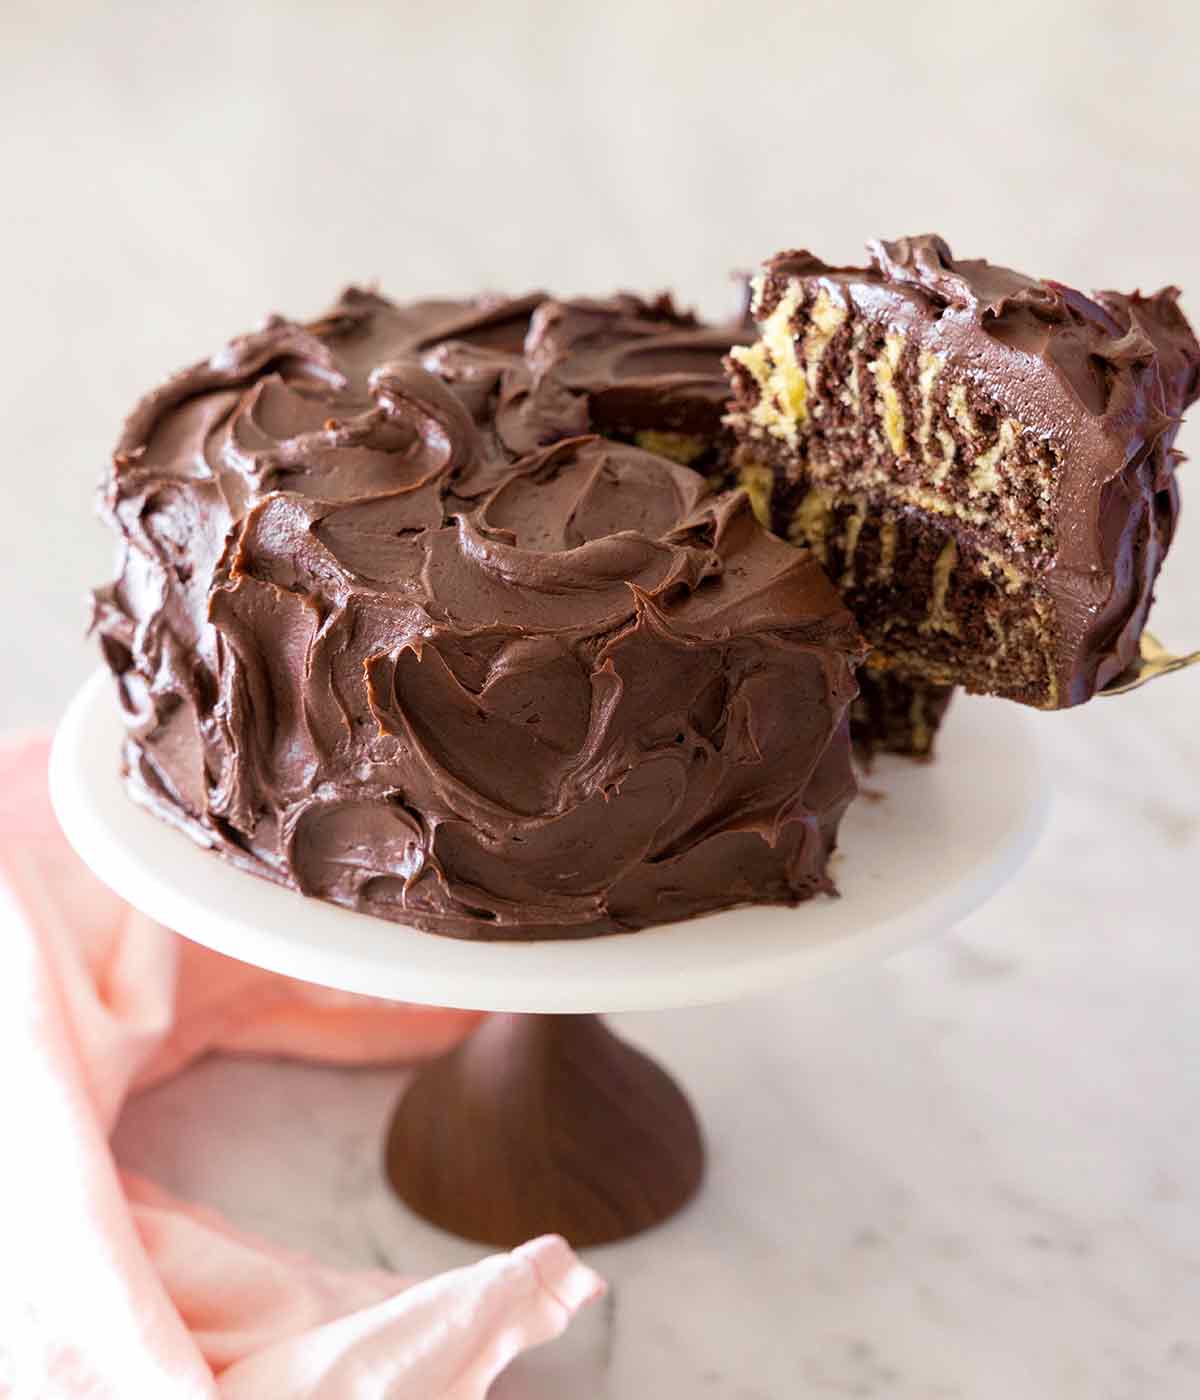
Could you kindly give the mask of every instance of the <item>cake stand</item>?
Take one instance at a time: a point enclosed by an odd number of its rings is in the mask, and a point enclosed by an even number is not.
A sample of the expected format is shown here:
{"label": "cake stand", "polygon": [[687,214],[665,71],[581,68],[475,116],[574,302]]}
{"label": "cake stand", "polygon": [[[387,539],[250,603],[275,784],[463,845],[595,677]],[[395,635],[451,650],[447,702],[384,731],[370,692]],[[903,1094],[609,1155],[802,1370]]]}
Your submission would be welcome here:
{"label": "cake stand", "polygon": [[931,765],[881,758],[843,824],[835,871],[841,898],[819,898],[796,908],[754,905],[627,935],[521,943],[475,943],[434,935],[309,899],[227,865],[161,820],[129,802],[117,770],[123,727],[108,673],[97,673],[75,697],[56,734],[50,769],[51,797],[67,838],[96,875],[132,905],[181,934],[235,958],[328,987],[402,1001],[493,1012],[458,1049],[418,1073],[397,1107],[388,1136],[384,1165],[396,1193],[423,1217],[463,1237],[508,1247],[543,1232],[560,1232],[578,1247],[623,1238],[669,1217],[695,1193],[703,1173],[703,1140],[689,1101],[664,1070],[609,1031],[599,1013],[711,1004],[774,988],[786,981],[842,973],[950,928],[1010,878],[1034,846],[1048,805],[1030,719],[1016,704],[961,698],[941,731],[939,760]]}

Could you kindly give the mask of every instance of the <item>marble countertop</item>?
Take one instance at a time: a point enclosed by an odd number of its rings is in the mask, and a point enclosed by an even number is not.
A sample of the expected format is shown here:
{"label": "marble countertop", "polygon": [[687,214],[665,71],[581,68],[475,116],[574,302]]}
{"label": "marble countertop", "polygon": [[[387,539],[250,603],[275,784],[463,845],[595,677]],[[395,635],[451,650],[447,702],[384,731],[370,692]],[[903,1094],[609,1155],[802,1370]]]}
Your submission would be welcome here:
{"label": "marble countertop", "polygon": [[[95,661],[83,639],[87,587],[109,576],[112,544],[91,518],[91,492],[123,411],[165,371],[207,353],[270,309],[314,313],[345,280],[377,278],[396,295],[541,285],[582,292],[670,284],[714,315],[731,304],[727,272],[788,243],[850,261],[867,237],[939,228],[957,249],[1095,286],[1181,284],[1195,316],[1200,305],[1200,92],[1194,80],[1200,8],[1038,3],[885,5],[610,0],[600,11],[535,0],[522,7],[207,3],[183,11],[14,0],[0,12],[0,117],[21,138],[6,152],[5,333],[0,339],[5,469],[0,475],[0,596],[7,601],[0,725],[49,726]],[[1200,670],[1119,700],[1037,720],[1058,798],[1039,852],[1007,890],[948,937],[845,981],[704,1010],[618,1018],[622,1031],[660,1056],[691,1092],[709,1133],[711,1175],[698,1203],[660,1231],[593,1255],[614,1288],[563,1340],[525,1358],[496,1386],[497,1400],[780,1400],[856,1396],[919,1400],[1195,1400],[1200,1383]],[[379,1136],[404,1074],[212,1059],[130,1105],[116,1137],[120,1157],[253,1229],[341,1264],[387,1262],[414,1274],[458,1263],[478,1252],[423,1227],[389,1198],[378,1174]],[[1200,645],[1200,510],[1186,516],[1162,583],[1154,629],[1175,646]],[[815,130],[838,132],[837,151],[812,157]],[[1196,453],[1200,427],[1189,423],[1179,445]]]}

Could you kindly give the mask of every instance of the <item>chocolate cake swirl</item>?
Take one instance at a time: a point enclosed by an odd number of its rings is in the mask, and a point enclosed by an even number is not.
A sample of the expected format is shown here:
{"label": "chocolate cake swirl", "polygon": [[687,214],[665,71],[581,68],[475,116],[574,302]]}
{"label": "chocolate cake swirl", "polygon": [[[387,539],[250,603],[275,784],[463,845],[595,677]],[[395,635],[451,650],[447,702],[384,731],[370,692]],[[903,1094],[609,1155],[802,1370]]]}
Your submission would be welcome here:
{"label": "chocolate cake swirl", "polygon": [[827,867],[840,817],[853,794],[845,717],[862,648],[854,623],[813,557],[762,530],[744,493],[715,494],[701,469],[721,452],[719,359],[733,332],[703,328],[662,300],[552,301],[544,297],[400,305],[353,289],[320,321],[304,325],[277,318],[151,393],[128,419],[104,486],[104,510],[123,540],[117,579],[95,594],[95,626],[126,711],[126,780],[134,798],[240,866],[312,895],[441,933],[474,938],[572,937],[627,930],[749,901],[793,902],[830,887]]}
{"label": "chocolate cake swirl", "polygon": [[1133,659],[1178,514],[1174,441],[1182,412],[1200,393],[1200,349],[1171,287],[1150,296],[1103,291],[1091,295],[978,260],[955,260],[943,239],[929,235],[870,244],[867,268],[829,266],[807,252],[785,252],[768,261],[754,287],[759,339],[730,355],[736,394],[731,421],[742,440],[740,469],[769,501],[777,527],[818,552],[874,647],[875,670],[936,687],[957,684],[1051,709],[1080,704],[1122,672]]}

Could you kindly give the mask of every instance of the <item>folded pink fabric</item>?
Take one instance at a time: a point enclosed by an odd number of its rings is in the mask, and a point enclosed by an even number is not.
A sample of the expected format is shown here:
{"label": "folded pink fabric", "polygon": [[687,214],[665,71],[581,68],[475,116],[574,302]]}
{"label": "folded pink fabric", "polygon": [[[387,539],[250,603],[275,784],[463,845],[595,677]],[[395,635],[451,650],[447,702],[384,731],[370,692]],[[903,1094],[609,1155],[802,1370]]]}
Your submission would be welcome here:
{"label": "folded pink fabric", "polygon": [[241,1234],[209,1210],[178,1200],[148,1181],[118,1173],[107,1139],[126,1096],[213,1049],[291,1054],[342,1063],[421,1058],[444,1051],[474,1027],[474,1013],[416,1008],[337,993],[269,974],[185,942],[132,910],[93,878],[68,849],[51,814],[46,787],[47,742],[31,738],[0,743],[0,1054],[7,1089],[0,1172],[0,1396],[31,1400],[126,1400],[222,1397],[226,1400],[475,1400],[519,1351],[555,1336],[604,1285],[556,1236],[422,1282],[380,1272],[344,1273]]}

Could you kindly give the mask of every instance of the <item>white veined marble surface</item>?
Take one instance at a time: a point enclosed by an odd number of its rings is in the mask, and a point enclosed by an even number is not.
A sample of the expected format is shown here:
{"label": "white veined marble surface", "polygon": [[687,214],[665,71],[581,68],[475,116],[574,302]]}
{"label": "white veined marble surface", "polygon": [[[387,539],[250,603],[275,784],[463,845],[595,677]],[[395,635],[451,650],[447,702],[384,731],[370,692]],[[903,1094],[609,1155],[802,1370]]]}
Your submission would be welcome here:
{"label": "white veined marble surface", "polygon": [[[1200,316],[1200,98],[1195,80],[1200,10],[1179,4],[758,4],[305,4],[99,5],[9,0],[0,10],[0,95],[4,156],[0,597],[6,599],[0,725],[49,725],[94,661],[81,639],[85,588],[106,576],[112,546],[90,517],[91,491],[122,414],[161,373],[210,350],[270,309],[314,313],[345,280],[377,278],[393,294],[537,286],[588,292],[669,284],[714,315],[730,304],[726,273],[788,243],[850,261],[866,236],[940,229],[957,249],[1089,285],[1180,285]],[[856,1395],[928,1400],[1191,1400],[1200,1393],[1200,671],[1124,699],[1039,719],[1059,796],[1043,846],[1019,880],[951,937],[847,982],[718,1009],[623,1018],[622,1029],[661,1055],[692,1091],[710,1134],[711,1176],[700,1203],[662,1231],[594,1255],[614,1291],[563,1340],[522,1361],[496,1387],[497,1400],[767,1400]],[[474,1252],[411,1221],[381,1189],[377,1141],[402,1075],[211,1060],[131,1106],[117,1136],[121,1156],[263,1233],[345,1264],[382,1258],[413,1273],[457,1263]],[[1187,517],[1162,582],[1154,626],[1168,643],[1200,645],[1200,527]]]}

